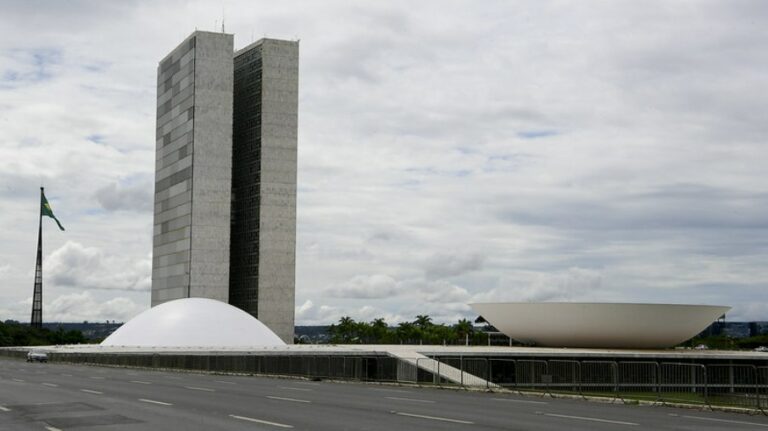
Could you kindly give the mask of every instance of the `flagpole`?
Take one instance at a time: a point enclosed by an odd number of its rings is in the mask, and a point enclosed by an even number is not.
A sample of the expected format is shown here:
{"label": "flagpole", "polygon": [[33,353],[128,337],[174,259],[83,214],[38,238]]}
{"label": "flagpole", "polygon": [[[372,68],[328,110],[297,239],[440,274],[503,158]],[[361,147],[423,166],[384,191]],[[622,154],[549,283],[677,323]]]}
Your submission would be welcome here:
{"label": "flagpole", "polygon": [[39,219],[38,242],[36,262],[35,278],[32,309],[31,320],[31,326],[33,327],[42,328],[42,208],[44,196],[44,189],[41,185],[40,189],[41,193],[39,213]]}

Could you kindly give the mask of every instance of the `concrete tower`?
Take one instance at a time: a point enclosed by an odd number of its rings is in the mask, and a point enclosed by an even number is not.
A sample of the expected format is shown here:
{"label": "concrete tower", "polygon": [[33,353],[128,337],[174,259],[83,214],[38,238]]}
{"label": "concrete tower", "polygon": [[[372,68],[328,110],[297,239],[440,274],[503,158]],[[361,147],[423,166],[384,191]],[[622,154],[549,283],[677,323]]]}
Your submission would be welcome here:
{"label": "concrete tower", "polygon": [[152,305],[184,297],[204,297],[228,302],[232,140],[233,67],[232,59],[233,35],[196,31],[160,62],[158,70],[155,199],[153,248]]}
{"label": "concrete tower", "polygon": [[297,158],[298,87],[298,42],[269,39],[261,39],[234,54],[234,111],[232,191],[233,197],[232,213],[230,283],[230,303],[252,314],[288,343],[292,342],[294,330]]}
{"label": "concrete tower", "polygon": [[263,39],[233,54],[233,35],[196,31],[161,61],[158,70],[156,169],[152,284],[152,305],[187,297],[204,297],[230,303],[252,314],[288,343],[293,342],[294,324],[298,86],[298,42]]}

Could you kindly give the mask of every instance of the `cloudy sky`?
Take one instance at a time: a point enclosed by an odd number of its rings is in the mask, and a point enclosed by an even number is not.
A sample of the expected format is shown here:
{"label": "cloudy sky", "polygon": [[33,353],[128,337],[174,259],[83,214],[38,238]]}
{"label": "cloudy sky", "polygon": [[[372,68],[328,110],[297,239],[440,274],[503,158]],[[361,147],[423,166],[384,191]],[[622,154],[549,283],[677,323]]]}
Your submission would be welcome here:
{"label": "cloudy sky", "polygon": [[300,40],[299,167],[297,270],[297,324],[328,324],[345,315],[367,320],[382,316],[392,323],[427,313],[443,323],[474,316],[466,303],[489,301],[617,301],[732,305],[730,320],[768,320],[768,99],[768,3],[760,1],[676,2],[443,1],[331,2],[253,1],[0,1],[0,319],[29,320],[34,273],[40,183],[67,232],[59,232],[52,219],[44,220],[44,317],[47,321],[124,320],[149,307],[156,80],[157,62],[192,31],[220,29],[222,15],[238,49],[263,36]]}

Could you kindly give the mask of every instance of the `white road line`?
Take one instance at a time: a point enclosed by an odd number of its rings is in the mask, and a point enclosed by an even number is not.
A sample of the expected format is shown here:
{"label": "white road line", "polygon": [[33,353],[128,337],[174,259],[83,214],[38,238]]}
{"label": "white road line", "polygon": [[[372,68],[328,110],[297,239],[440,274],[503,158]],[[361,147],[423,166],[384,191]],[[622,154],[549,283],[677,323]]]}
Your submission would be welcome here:
{"label": "white road line", "polygon": [[305,388],[287,387],[282,386],[278,386],[278,388],[282,389],[299,391],[303,391],[308,392],[313,391],[313,389]]}
{"label": "white road line", "polygon": [[51,383],[43,383],[41,384],[47,386],[52,387],[58,387],[59,385]]}
{"label": "white road line", "polygon": [[525,400],[506,398],[494,398],[492,399],[497,401],[512,402],[521,403],[534,404],[548,404],[547,402],[541,401]]}
{"label": "white road line", "polygon": [[745,425],[764,427],[768,427],[768,424],[760,423],[756,423],[743,421],[729,420],[713,418],[702,417],[682,415],[680,417],[691,419],[703,420],[708,421]]}
{"label": "white road line", "polygon": [[211,392],[215,392],[215,389],[206,388],[200,387],[195,387],[185,386],[185,388],[192,390],[204,391]]}
{"label": "white road line", "polygon": [[102,392],[93,390],[85,389],[81,389],[82,392],[93,394],[98,394],[100,395],[104,393]]}
{"label": "white road line", "polygon": [[394,389],[377,388],[373,388],[370,390],[387,392],[402,393],[413,393],[410,391]]}
{"label": "white road line", "polygon": [[99,376],[92,376],[90,377],[91,379],[104,380],[105,378],[106,377]]}
{"label": "white road line", "polygon": [[46,426],[45,429],[48,431],[62,431],[61,429],[54,427],[50,426]]}
{"label": "white road line", "polygon": [[234,415],[229,415],[230,417],[241,420],[246,421],[252,422],[284,428],[293,428],[293,426],[292,425],[284,424],[256,419],[242,416]]}
{"label": "white road line", "polygon": [[441,421],[454,423],[467,424],[474,424],[474,422],[456,419],[447,418],[415,414],[410,413],[400,412],[393,411],[393,413],[397,415],[411,417]]}
{"label": "white road line", "polygon": [[236,385],[238,383],[227,381],[214,380],[214,382],[226,384]]}
{"label": "white road line", "polygon": [[167,406],[171,406],[174,404],[159,401],[147,399],[138,399],[138,401],[155,404]]}
{"label": "white road line", "polygon": [[152,384],[152,382],[145,381],[131,380],[130,383],[143,384]]}
{"label": "white road line", "polygon": [[274,396],[266,396],[266,398],[277,400],[287,401],[303,403],[311,403],[311,401],[291,398],[280,397]]}
{"label": "white road line", "polygon": [[0,411],[7,412],[12,411],[6,407],[2,406],[0,406]]}
{"label": "white road line", "polygon": [[544,413],[545,416],[569,419],[606,423],[633,426],[637,426],[640,424],[636,423],[628,422],[612,420],[598,418],[575,416],[558,414],[550,413]]}
{"label": "white road line", "polygon": [[432,400],[418,399],[409,398],[397,397],[384,397],[387,399],[401,401],[415,402],[428,403],[434,403],[436,402]]}
{"label": "white road line", "polygon": [[13,378],[12,380],[16,382],[25,382],[25,380]]}

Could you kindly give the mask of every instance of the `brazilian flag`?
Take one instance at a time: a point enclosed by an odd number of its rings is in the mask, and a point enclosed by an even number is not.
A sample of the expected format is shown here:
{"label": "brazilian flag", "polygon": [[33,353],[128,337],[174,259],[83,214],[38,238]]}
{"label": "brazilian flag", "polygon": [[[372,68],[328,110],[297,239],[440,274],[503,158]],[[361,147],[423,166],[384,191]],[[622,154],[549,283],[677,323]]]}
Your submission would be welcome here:
{"label": "brazilian flag", "polygon": [[59,228],[63,231],[65,230],[59,221],[54,214],[49,203],[48,202],[44,194],[41,191],[41,215],[46,216],[53,218],[56,222]]}

